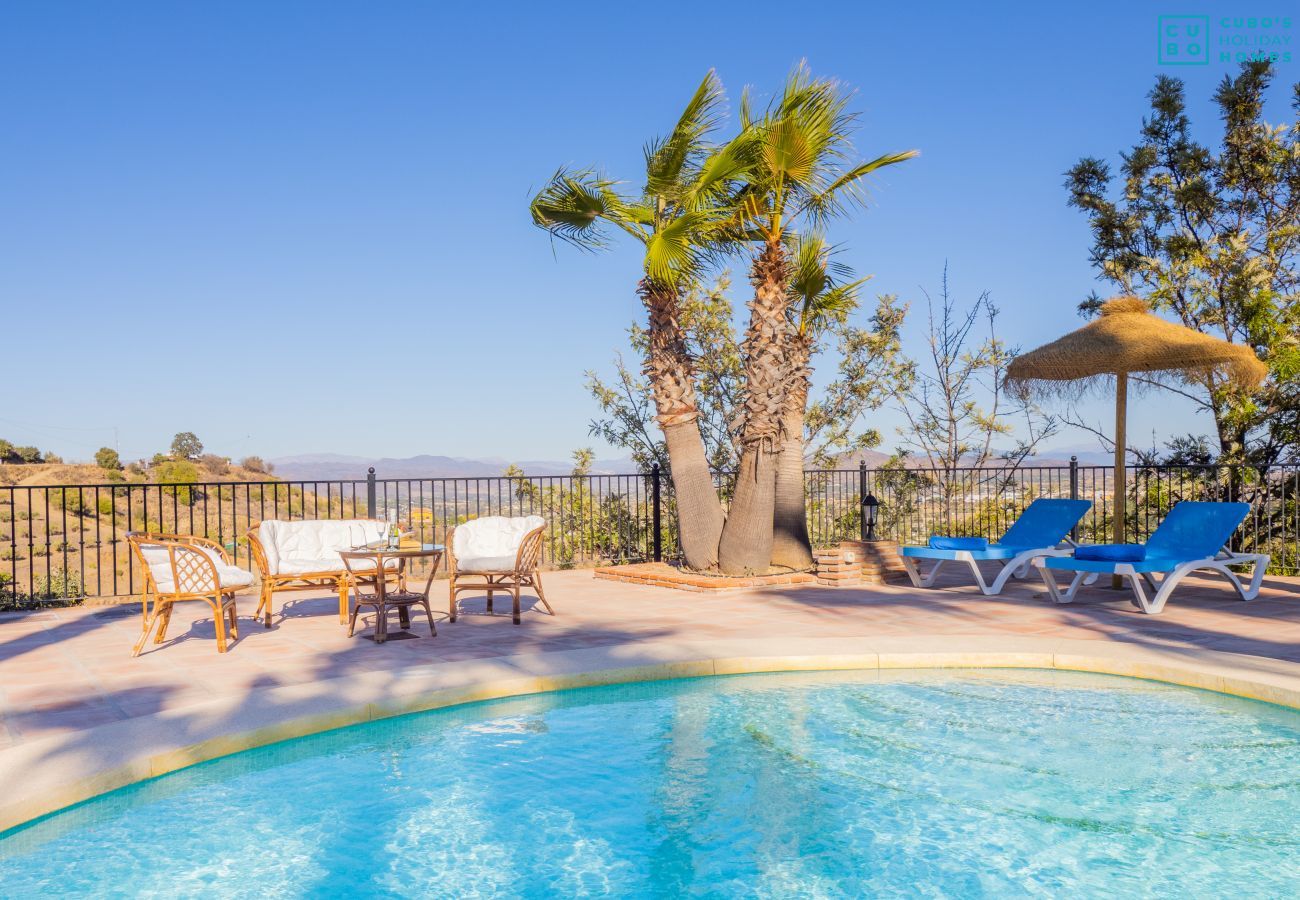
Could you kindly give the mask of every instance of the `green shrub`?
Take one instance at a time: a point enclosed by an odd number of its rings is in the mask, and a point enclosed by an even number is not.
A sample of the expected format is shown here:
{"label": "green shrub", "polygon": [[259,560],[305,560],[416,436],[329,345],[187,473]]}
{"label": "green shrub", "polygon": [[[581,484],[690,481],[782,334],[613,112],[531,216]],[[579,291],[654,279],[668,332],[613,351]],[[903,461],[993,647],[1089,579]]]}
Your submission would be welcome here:
{"label": "green shrub", "polygon": [[179,485],[165,492],[176,497],[178,502],[188,506],[194,501],[195,491],[186,485],[196,484],[198,480],[198,470],[193,463],[182,460],[170,460],[155,468],[154,473],[155,481],[161,484],[170,485]]}
{"label": "green shrub", "polygon": [[50,575],[38,575],[35,584],[35,596],[39,598],[80,598],[85,596],[84,586],[79,575],[62,567],[51,569]]}
{"label": "green shrub", "polygon": [[110,497],[100,497],[97,504],[99,512],[101,516],[110,516],[114,513],[115,505],[113,499]]}
{"label": "green shrub", "polygon": [[42,462],[42,457],[38,448],[30,446],[24,446],[20,447],[16,447],[14,451],[20,462],[28,464],[33,464]]}
{"label": "green shrub", "polygon": [[80,516],[88,514],[90,510],[88,501],[82,493],[65,489],[60,495],[56,502],[59,507],[70,514]]}
{"label": "green shrub", "polygon": [[102,447],[95,453],[95,462],[101,468],[106,470],[115,472],[122,469],[122,465],[120,456],[116,450],[108,447]]}

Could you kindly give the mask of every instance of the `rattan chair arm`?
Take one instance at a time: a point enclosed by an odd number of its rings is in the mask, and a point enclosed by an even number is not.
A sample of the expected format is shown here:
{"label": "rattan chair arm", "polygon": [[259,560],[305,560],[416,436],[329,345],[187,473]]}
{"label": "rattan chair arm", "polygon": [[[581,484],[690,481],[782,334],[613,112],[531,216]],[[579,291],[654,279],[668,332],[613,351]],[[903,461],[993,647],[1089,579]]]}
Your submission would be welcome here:
{"label": "rattan chair arm", "polygon": [[[547,526],[544,524],[525,534],[517,551],[514,567],[515,573],[530,572],[536,570],[540,561],[540,546],[545,534]],[[532,554],[533,558],[531,566],[527,564],[525,560],[526,554]],[[531,545],[535,545],[535,550]]]}
{"label": "rattan chair arm", "polygon": [[138,532],[128,531],[126,536],[128,545],[133,556],[145,579],[144,591],[148,592],[152,588],[153,593],[157,593],[157,584],[151,568],[143,555],[141,543],[151,543],[157,539],[153,534],[146,532]]}
{"label": "rattan chair arm", "polygon": [[454,550],[454,535],[457,528],[453,526],[447,533],[445,537],[444,553],[447,569],[449,576],[456,574],[456,564],[457,562]]}
{"label": "rattan chair arm", "polygon": [[264,547],[259,537],[260,522],[253,524],[246,536],[248,540],[252,558],[261,576],[265,578],[271,574]]}

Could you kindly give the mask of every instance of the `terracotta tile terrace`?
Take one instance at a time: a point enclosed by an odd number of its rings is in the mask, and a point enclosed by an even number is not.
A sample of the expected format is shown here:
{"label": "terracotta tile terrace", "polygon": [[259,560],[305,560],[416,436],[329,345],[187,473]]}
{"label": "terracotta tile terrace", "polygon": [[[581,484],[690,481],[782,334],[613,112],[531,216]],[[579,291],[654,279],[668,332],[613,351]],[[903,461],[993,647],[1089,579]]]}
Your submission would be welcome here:
{"label": "terracotta tile terrace", "polygon": [[240,636],[223,656],[216,653],[211,614],[202,603],[178,604],[166,641],[131,659],[130,650],[140,628],[139,605],[85,607],[0,615],[0,751],[37,740],[149,716],[178,716],[216,700],[239,701],[269,689],[318,684],[336,679],[363,678],[382,692],[385,676],[400,680],[405,670],[437,664],[603,648],[646,648],[754,639],[775,650],[814,638],[835,638],[848,647],[856,639],[962,636],[1059,639],[1117,643],[1157,649],[1222,651],[1294,664],[1300,678],[1300,579],[1269,577],[1259,598],[1243,604],[1223,581],[1194,578],[1182,587],[1161,616],[1146,616],[1129,605],[1127,592],[1092,589],[1073,605],[1052,605],[1037,579],[1012,583],[1001,598],[984,598],[957,573],[940,590],[921,591],[904,584],[835,589],[812,585],[772,586],[704,594],[598,579],[586,570],[548,573],[545,588],[559,615],[551,618],[526,597],[522,625],[511,625],[507,599],[498,599],[497,616],[487,616],[483,598],[470,595],[456,624],[446,621],[445,581],[434,585],[438,637],[430,638],[422,613],[412,615],[415,637],[377,644],[368,638],[371,622],[351,639],[338,621],[335,594],[277,596],[275,624],[269,631],[251,619],[256,596],[240,595]]}

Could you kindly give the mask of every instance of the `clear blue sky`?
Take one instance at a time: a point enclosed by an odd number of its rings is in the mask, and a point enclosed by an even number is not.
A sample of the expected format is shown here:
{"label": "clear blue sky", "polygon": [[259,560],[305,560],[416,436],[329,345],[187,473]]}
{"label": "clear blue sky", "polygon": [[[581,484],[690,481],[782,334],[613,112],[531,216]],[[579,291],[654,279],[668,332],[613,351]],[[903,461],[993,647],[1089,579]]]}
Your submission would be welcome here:
{"label": "clear blue sky", "polygon": [[[667,128],[707,68],[715,67],[734,98],[746,84],[770,93],[799,59],[858,88],[863,154],[918,147],[923,156],[880,177],[870,211],[832,231],[850,265],[875,276],[870,289],[919,300],[918,286],[936,287],[945,259],[961,297],[988,289],[1005,313],[1005,338],[1027,349],[1078,325],[1074,305],[1094,287],[1084,217],[1066,207],[1062,173],[1084,153],[1114,157],[1134,141],[1155,75],[1170,70],[1187,78],[1194,119],[1207,138],[1216,132],[1209,94],[1231,65],[1162,69],[1156,65],[1156,19],[1170,4],[905,4],[856,1],[812,4],[577,4],[8,2],[0,12],[0,266],[5,383],[0,436],[84,459],[116,436],[125,457],[152,454],[178,430],[195,430],[212,451],[234,455],[321,452],[559,458],[585,443],[594,407],[581,386],[584,369],[606,370],[637,308],[638,254],[629,246],[596,257],[552,246],[527,220],[526,200],[560,163],[594,164],[633,180],[644,141]],[[1178,403],[1149,397],[1135,407],[1134,430],[1208,431]],[[1269,118],[1286,119],[1286,83],[1300,80],[1300,61],[1282,66]],[[1176,12],[1241,15],[1241,4],[1183,5]],[[1065,434],[1057,446],[1087,445],[1087,435]]]}

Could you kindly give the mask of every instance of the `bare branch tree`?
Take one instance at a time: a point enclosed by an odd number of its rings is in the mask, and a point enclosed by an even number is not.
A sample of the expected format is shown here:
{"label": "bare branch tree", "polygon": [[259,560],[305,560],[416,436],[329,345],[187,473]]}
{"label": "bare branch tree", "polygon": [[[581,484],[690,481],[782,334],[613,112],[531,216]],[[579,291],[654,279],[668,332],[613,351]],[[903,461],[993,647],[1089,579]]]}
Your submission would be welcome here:
{"label": "bare branch tree", "polygon": [[[923,290],[928,309],[927,342],[930,351],[925,365],[909,359],[894,396],[896,407],[909,425],[900,431],[899,452],[922,456],[937,478],[945,497],[951,498],[961,484],[959,470],[990,468],[998,480],[1008,485],[1024,461],[1034,454],[1043,441],[1058,432],[1059,420],[1030,401],[1019,399],[1002,388],[1006,367],[1017,352],[997,336],[998,309],[985,291],[963,311],[952,296],[945,266],[938,302]],[[1016,441],[1009,449],[997,450],[994,444],[1007,438]]]}

